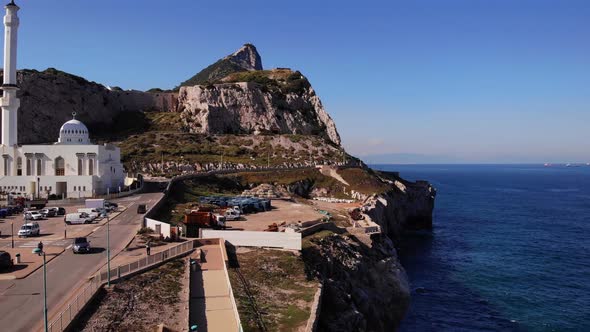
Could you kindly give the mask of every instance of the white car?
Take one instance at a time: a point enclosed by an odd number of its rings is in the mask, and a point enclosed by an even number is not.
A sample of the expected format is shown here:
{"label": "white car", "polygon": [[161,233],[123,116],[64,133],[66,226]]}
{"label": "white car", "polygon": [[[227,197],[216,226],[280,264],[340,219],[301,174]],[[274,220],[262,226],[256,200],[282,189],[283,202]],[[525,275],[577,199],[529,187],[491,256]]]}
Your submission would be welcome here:
{"label": "white car", "polygon": [[34,223],[27,223],[21,226],[20,230],[18,232],[18,236],[20,237],[39,236],[40,234],[40,227],[38,223],[36,222],[32,222]]}
{"label": "white car", "polygon": [[43,215],[38,211],[29,211],[25,213],[25,220],[40,220],[44,219]]}
{"label": "white car", "polygon": [[231,221],[240,220],[240,216],[241,217],[239,213],[233,210],[226,210],[224,214],[224,218],[225,217],[227,221]]}

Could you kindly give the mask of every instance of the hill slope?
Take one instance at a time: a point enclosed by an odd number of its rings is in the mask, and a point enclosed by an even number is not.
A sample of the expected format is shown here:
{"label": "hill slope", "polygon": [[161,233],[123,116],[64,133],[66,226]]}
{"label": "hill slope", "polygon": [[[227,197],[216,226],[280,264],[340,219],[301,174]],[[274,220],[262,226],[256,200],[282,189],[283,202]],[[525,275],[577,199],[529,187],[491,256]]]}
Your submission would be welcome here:
{"label": "hill slope", "polygon": [[259,70],[263,70],[261,58],[253,44],[246,44],[232,54],[227,56],[202,70],[192,77],[180,84],[180,86],[190,86],[206,84],[215,82],[223,78],[232,73],[243,71]]}

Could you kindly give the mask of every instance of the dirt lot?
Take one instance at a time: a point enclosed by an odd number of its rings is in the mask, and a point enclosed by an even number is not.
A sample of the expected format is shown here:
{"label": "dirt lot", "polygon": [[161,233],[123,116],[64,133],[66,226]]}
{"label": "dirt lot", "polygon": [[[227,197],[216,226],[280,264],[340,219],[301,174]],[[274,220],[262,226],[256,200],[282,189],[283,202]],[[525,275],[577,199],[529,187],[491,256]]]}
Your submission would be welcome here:
{"label": "dirt lot", "polygon": [[293,223],[317,220],[322,218],[324,216],[319,213],[311,206],[303,203],[280,200],[273,200],[272,203],[273,209],[270,211],[246,215],[242,221],[235,221],[227,222],[227,225],[235,229],[240,229],[250,231],[264,231],[270,224],[275,223],[279,224],[285,222],[288,224]]}
{"label": "dirt lot", "polygon": [[167,263],[157,268],[118,283],[112,291],[102,291],[93,302],[89,304],[89,309],[82,317],[78,325],[71,330],[76,331],[98,332],[103,331],[128,331],[132,332],[155,331],[156,326],[162,323],[176,331],[186,331],[188,319],[187,304],[184,298],[188,283],[187,271],[186,267],[187,263],[186,259],[178,259]]}
{"label": "dirt lot", "polygon": [[[268,331],[304,331],[309,318],[314,297],[318,287],[317,281],[308,279],[306,275],[304,263],[299,255],[286,251],[269,250],[259,249],[253,250],[247,249],[239,249],[237,256],[237,264],[232,262],[228,271],[244,331],[259,331],[261,322]],[[234,268],[239,265],[239,269]],[[239,275],[243,275],[243,280]]]}

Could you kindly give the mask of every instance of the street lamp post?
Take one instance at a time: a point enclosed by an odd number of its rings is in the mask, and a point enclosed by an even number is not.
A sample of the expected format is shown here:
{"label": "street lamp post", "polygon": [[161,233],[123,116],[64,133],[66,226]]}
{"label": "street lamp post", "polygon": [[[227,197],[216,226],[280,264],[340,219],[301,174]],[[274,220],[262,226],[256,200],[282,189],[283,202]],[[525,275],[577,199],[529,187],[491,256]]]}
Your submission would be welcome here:
{"label": "street lamp post", "polygon": [[43,260],[43,285],[44,307],[44,328],[45,332],[48,332],[48,318],[47,313],[48,315],[47,304],[47,285],[46,264],[46,255],[42,248],[41,244],[39,247],[34,249],[32,253],[37,253],[40,257],[42,254]]}
{"label": "street lamp post", "polygon": [[41,198],[40,197],[40,177],[37,177],[37,199]]}
{"label": "street lamp post", "polygon": [[14,229],[13,224],[15,223],[11,222],[11,248],[14,248]]}
{"label": "street lamp post", "polygon": [[110,263],[110,221],[108,215],[107,216],[107,270],[107,286],[110,287],[111,272]]}

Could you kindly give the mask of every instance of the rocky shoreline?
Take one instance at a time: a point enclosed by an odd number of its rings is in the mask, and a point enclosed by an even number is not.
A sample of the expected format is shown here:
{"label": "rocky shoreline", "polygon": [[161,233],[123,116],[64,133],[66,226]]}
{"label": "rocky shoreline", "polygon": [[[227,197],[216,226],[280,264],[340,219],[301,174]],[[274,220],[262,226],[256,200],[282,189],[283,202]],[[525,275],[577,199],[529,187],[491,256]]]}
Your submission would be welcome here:
{"label": "rocky shoreline", "polygon": [[361,234],[333,234],[314,241],[314,245],[303,250],[303,256],[309,268],[323,281],[324,291],[319,324],[319,331],[389,331],[397,329],[409,308],[410,300],[410,289],[406,273],[399,261],[395,244],[403,235],[403,230],[414,229],[428,229],[432,227],[432,215],[436,191],[429,183],[422,181],[414,183],[403,180],[397,176],[387,180],[393,188],[383,194],[367,197],[363,206],[363,213],[381,227],[382,233],[363,239]]}

